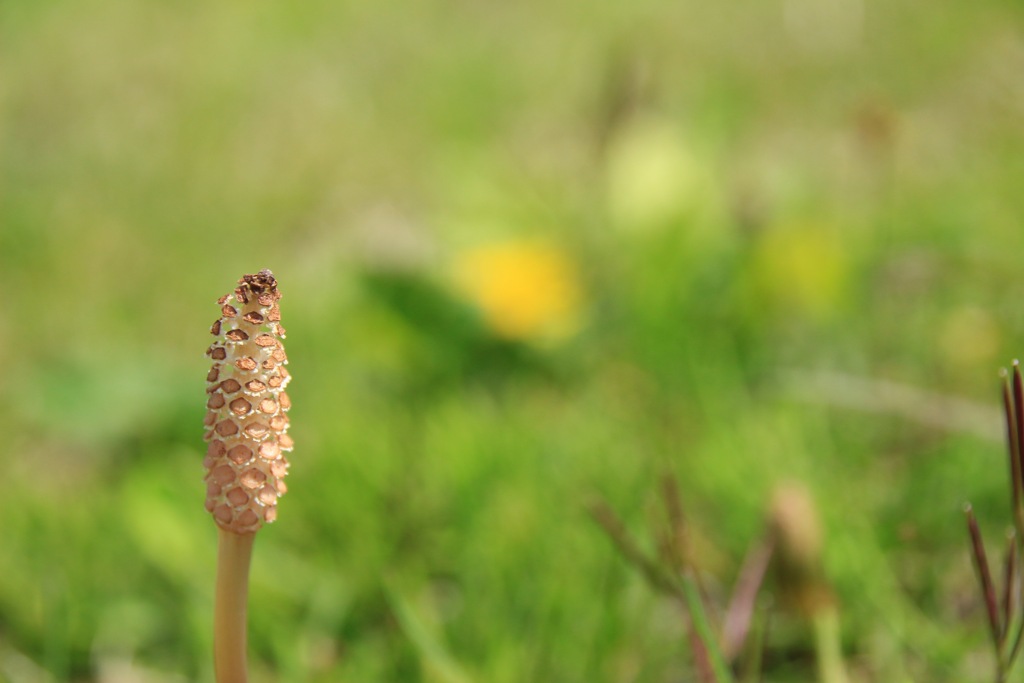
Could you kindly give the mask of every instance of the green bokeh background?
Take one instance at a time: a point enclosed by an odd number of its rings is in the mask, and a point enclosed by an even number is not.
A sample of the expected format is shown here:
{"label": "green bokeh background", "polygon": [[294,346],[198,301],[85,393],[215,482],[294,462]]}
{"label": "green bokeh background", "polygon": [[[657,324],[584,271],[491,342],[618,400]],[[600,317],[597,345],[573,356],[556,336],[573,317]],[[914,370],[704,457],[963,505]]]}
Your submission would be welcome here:
{"label": "green bokeh background", "polygon": [[[252,576],[251,662],[253,681],[695,681],[682,613],[625,564],[585,512],[590,501],[606,498],[649,549],[659,517],[658,484],[666,471],[677,479],[713,604],[723,607],[748,548],[760,538],[773,489],[802,481],[818,504],[824,535],[822,564],[838,599],[847,667],[853,681],[991,681],[989,651],[959,510],[971,498],[993,544],[1009,519],[997,406],[998,368],[1024,349],[1021,309],[1024,196],[1024,17],[1015,2],[934,5],[916,0],[751,0],[739,3],[660,2],[168,2],[11,0],[0,4],[0,353],[0,428],[4,477],[0,507],[0,677],[12,681],[211,681],[211,621],[216,529],[202,507],[204,351],[217,300],[242,274],[270,266],[280,281],[291,374],[293,466],[278,523],[259,533]],[[451,280],[452,264],[477,245],[541,240],[576,262],[584,296],[577,331],[554,340],[502,340]],[[800,617],[777,609],[765,644],[764,681],[807,681],[815,676],[809,629]]]}

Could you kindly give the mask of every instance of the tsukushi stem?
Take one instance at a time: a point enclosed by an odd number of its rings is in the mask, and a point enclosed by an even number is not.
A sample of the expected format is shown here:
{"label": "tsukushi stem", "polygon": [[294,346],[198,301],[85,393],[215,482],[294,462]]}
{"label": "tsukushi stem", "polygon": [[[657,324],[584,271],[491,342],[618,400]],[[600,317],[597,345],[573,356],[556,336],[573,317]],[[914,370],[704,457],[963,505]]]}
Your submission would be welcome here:
{"label": "tsukushi stem", "polygon": [[239,534],[221,528],[219,532],[218,567],[216,580],[214,654],[216,683],[247,683],[247,610],[249,569],[255,533]]}

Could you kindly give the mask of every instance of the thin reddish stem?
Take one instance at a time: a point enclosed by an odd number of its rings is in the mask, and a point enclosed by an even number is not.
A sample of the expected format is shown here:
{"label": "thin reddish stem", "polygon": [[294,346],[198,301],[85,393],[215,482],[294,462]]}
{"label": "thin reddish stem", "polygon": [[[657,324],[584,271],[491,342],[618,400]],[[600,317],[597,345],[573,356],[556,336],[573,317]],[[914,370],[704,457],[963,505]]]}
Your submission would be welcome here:
{"label": "thin reddish stem", "polygon": [[1005,643],[1009,635],[1009,630],[1015,618],[1015,602],[1018,549],[1016,536],[1012,531],[1007,534],[1007,547],[1003,570],[1002,621],[1001,640]]}
{"label": "thin reddish stem", "polygon": [[1003,388],[1003,401],[1009,457],[1012,510],[1015,528],[1017,528],[1019,533],[1024,532],[1021,528],[1021,524],[1024,520],[1021,515],[1022,489],[1021,463],[1018,430],[1014,398],[1013,380],[1007,375]]}
{"label": "thin reddish stem", "polygon": [[978,523],[971,506],[969,504],[964,507],[971,542],[973,558],[978,575],[988,618],[993,641],[997,654],[997,658],[1001,663],[1002,641],[1002,631],[995,589]]}
{"label": "thin reddish stem", "polygon": [[1011,447],[1011,457],[1015,457],[1017,461],[1015,473],[1016,477],[1012,485],[1017,492],[1013,517],[1018,533],[1024,535],[1024,382],[1022,378],[1019,361],[1015,360],[1013,364],[1012,383],[1012,420],[1008,419],[1008,430],[1013,440]]}

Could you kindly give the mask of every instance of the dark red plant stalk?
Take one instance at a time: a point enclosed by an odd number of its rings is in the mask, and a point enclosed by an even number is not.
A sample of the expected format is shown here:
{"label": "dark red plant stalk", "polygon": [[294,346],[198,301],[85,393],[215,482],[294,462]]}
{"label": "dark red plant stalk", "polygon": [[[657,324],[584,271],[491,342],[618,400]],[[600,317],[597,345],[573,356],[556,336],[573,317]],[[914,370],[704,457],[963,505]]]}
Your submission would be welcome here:
{"label": "dark red plant stalk", "polygon": [[[1012,515],[1015,528],[1019,537],[1024,538],[1024,378],[1022,378],[1019,361],[1014,360],[1012,378],[1009,382],[1012,394],[1006,408],[1007,414],[1006,419],[1008,437],[1010,441],[1010,458],[1016,461],[1016,465],[1011,465],[1011,486],[1013,493],[1013,510]],[[1004,403],[1006,400],[1004,389]]]}
{"label": "dark red plant stalk", "polygon": [[1022,487],[1019,439],[1015,414],[1014,389],[1015,379],[1011,380],[1004,370],[1003,401],[1009,454],[1010,476],[1012,511],[1016,526],[1020,526],[1016,522],[1019,516],[1018,512],[1021,508]]}
{"label": "dark red plant stalk", "polygon": [[1013,619],[1016,596],[1016,584],[1018,552],[1016,534],[1011,530],[1007,535],[1007,546],[1004,565],[1003,579],[1002,612],[1002,619],[1001,642],[1006,642]]}
{"label": "dark red plant stalk", "polygon": [[971,543],[973,560],[977,571],[985,605],[994,646],[996,650],[998,659],[1002,661],[1001,653],[1002,649],[1002,629],[995,589],[977,520],[970,503],[964,506]]}

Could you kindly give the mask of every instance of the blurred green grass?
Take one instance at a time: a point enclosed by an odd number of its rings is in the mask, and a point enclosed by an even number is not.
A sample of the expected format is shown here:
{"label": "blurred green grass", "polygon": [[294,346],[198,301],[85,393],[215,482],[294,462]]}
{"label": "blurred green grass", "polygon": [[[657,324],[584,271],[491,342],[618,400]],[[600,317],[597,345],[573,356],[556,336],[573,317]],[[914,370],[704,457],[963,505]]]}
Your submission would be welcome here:
{"label": "blurred green grass", "polygon": [[[661,472],[677,476],[710,583],[723,600],[777,483],[797,479],[810,486],[826,526],[825,567],[839,597],[848,665],[856,681],[989,680],[988,649],[958,510],[970,497],[994,541],[1006,514],[1004,468],[995,420],[996,369],[1021,351],[1021,103],[1021,10],[1006,1],[940,8],[910,0],[874,5],[761,0],[723,8],[647,0],[628,4],[180,3],[88,1],[0,3],[0,261],[4,278],[0,430],[6,435],[0,592],[0,674],[13,681],[212,680],[209,649],[215,531],[201,505],[203,354],[216,300],[243,273],[270,266],[281,281],[293,381],[295,461],[279,523],[261,533],[255,557],[251,633],[255,681],[690,681],[682,617],[623,563],[584,512],[588,500],[606,496],[639,535],[650,526]],[[477,245],[550,244],[572,264],[583,296],[571,333],[503,338],[452,275]],[[888,381],[978,403],[977,413],[924,425],[886,402],[849,407],[843,388],[808,391],[821,372]],[[765,680],[806,681],[813,675],[807,627],[783,614],[768,641]]]}

